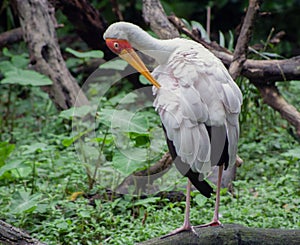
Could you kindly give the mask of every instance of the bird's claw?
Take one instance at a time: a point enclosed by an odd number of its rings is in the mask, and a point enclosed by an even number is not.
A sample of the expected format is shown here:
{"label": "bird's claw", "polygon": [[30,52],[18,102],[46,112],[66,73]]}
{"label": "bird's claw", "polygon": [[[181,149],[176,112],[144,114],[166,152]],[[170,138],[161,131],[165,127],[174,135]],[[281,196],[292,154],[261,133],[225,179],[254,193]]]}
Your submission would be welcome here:
{"label": "bird's claw", "polygon": [[190,226],[183,226],[174,230],[168,234],[161,237],[159,238],[161,239],[168,238],[166,237],[172,236],[185,231],[189,231],[193,232],[197,237],[198,235],[195,230],[194,227],[189,225]]}
{"label": "bird's claw", "polygon": [[223,227],[222,223],[218,220],[214,220],[206,224],[194,226],[194,227],[198,228],[211,227],[215,226],[219,226],[223,228]]}

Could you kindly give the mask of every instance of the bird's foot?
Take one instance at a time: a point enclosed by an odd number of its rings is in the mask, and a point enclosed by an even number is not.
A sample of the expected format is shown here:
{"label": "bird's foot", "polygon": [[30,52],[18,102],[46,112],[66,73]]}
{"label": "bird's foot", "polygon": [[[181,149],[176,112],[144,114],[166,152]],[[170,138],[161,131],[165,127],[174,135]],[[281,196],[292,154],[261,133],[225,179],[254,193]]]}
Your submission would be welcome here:
{"label": "bird's foot", "polygon": [[194,226],[196,228],[201,228],[215,226],[219,226],[223,227],[222,223],[218,220],[212,220],[212,221],[206,224]]}
{"label": "bird's foot", "polygon": [[174,230],[168,234],[161,237],[161,239],[167,238],[167,237],[175,235],[181,232],[187,231],[191,231],[196,235],[198,236],[196,232],[193,227],[194,226],[192,226],[189,224],[185,225],[184,223],[184,225],[179,228],[178,228]]}

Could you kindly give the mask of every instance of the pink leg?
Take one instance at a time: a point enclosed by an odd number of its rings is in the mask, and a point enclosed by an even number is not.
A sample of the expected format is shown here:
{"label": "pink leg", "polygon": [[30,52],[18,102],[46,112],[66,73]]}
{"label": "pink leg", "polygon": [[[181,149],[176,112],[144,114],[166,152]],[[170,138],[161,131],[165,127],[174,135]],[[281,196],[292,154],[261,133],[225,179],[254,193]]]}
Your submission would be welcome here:
{"label": "pink leg", "polygon": [[161,238],[165,238],[176,234],[183,231],[187,231],[192,230],[194,233],[194,230],[190,223],[190,199],[191,183],[189,179],[188,180],[188,181],[186,189],[186,201],[185,216],[183,225],[179,228],[176,229],[168,234],[161,237]]}
{"label": "pink leg", "polygon": [[219,167],[218,177],[217,188],[216,199],[215,203],[215,207],[213,219],[212,221],[206,224],[202,225],[194,226],[195,227],[202,228],[200,227],[217,226],[222,225],[220,221],[219,220],[219,212],[220,196],[220,192],[222,176],[224,166],[222,165],[220,166]]}

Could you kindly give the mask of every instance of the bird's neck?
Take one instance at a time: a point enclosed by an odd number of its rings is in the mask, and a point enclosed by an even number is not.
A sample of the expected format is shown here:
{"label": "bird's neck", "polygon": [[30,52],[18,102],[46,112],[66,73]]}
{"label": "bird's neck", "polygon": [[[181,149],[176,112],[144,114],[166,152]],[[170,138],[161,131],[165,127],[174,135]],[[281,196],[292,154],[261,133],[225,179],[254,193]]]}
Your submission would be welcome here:
{"label": "bird's neck", "polygon": [[139,31],[134,33],[134,35],[130,36],[130,42],[134,48],[147,55],[153,58],[157,61],[158,64],[165,64],[173,51],[177,48],[176,42],[174,39],[168,40],[160,40],[155,38],[151,36],[146,32],[142,30]]}

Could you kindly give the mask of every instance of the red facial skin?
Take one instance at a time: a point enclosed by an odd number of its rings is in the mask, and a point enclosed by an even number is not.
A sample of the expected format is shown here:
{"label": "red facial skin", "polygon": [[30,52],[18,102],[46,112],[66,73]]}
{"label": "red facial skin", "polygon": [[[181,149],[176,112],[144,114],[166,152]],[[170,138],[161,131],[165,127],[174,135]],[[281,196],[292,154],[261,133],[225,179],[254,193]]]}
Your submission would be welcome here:
{"label": "red facial skin", "polygon": [[132,47],[129,42],[125,40],[113,39],[107,38],[106,40],[106,44],[112,52],[113,52],[118,55],[122,52],[121,51],[125,49],[128,50],[132,49]]}

